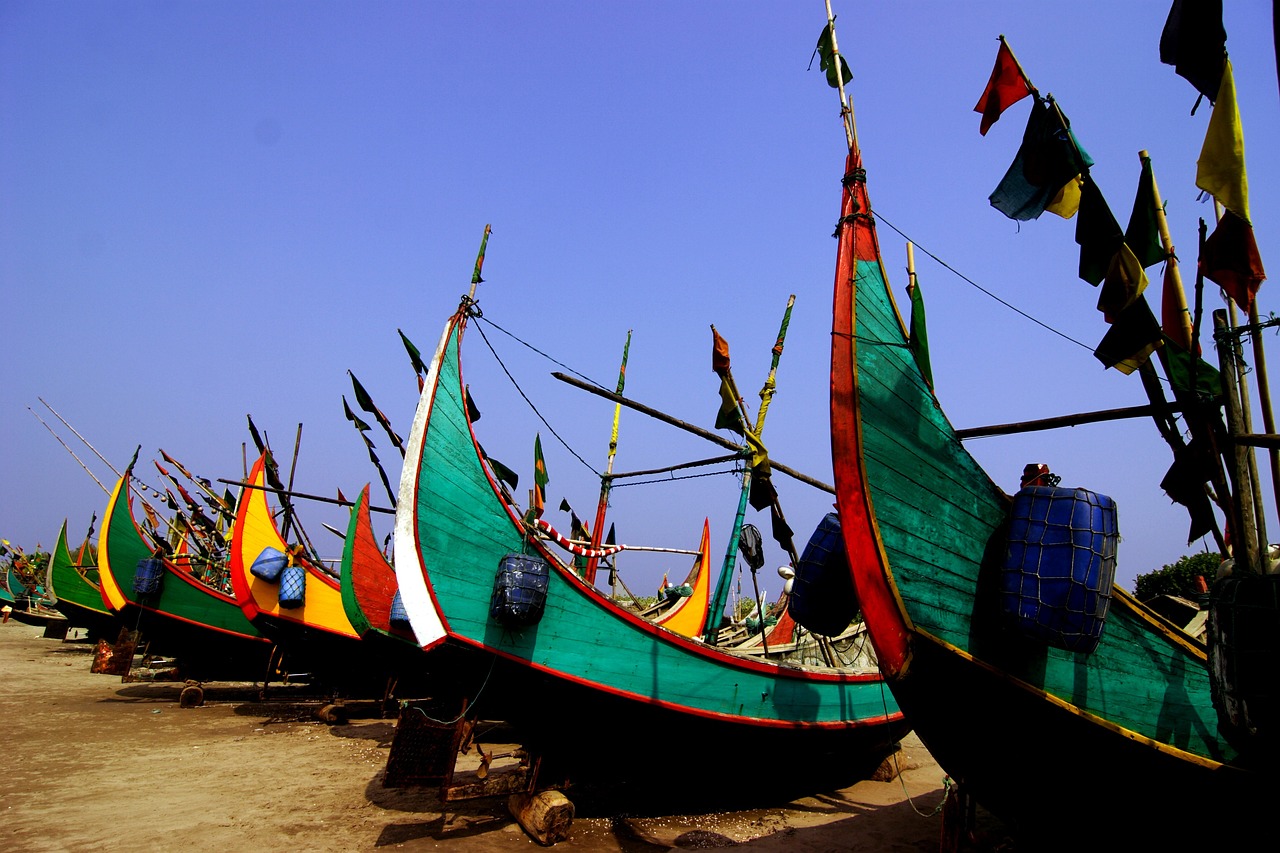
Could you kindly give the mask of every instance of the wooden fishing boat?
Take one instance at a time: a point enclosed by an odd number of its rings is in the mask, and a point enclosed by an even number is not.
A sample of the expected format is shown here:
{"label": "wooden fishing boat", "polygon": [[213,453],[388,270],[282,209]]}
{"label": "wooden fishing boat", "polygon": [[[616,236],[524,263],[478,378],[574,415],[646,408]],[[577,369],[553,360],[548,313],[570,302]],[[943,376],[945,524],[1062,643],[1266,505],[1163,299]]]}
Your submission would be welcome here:
{"label": "wooden fishing boat", "polygon": [[[909,333],[888,286],[867,185],[867,170],[847,108],[849,152],[841,178],[831,355],[831,431],[839,516],[857,595],[884,674],[915,731],[960,790],[1004,819],[1036,849],[1082,849],[1139,844],[1143,850],[1172,840],[1189,847],[1211,838],[1216,848],[1248,837],[1275,794],[1274,773],[1251,773],[1245,760],[1218,730],[1205,648],[1115,586],[1097,644],[1071,647],[1028,635],[1001,603],[1020,498],[1005,493],[965,450],[908,348]],[[1062,490],[1031,486],[1033,501]]]}
{"label": "wooden fishing boat", "polygon": [[[473,663],[456,685],[470,715],[507,720],[522,728],[549,762],[585,774],[632,782],[654,773],[667,791],[681,783],[663,762],[629,761],[621,767],[615,747],[603,748],[599,736],[614,746],[625,731],[647,738],[669,735],[714,757],[721,794],[749,797],[753,782],[779,782],[812,790],[832,779],[866,772],[893,749],[909,727],[874,669],[818,668],[786,665],[728,651],[664,628],[618,605],[573,570],[573,558],[593,555],[580,548],[562,558],[552,551],[548,537],[564,540],[541,519],[529,523],[499,482],[471,427],[461,360],[462,335],[478,306],[468,295],[447,322],[427,375],[406,449],[395,529],[395,569],[402,597],[418,643],[433,654],[461,654]],[[702,780],[687,774],[685,794],[695,798],[708,794]],[[521,619],[522,588],[540,612]],[[768,781],[755,772],[759,756],[768,756]],[[495,588],[510,591],[495,602]]]}
{"label": "wooden fishing boat", "polygon": [[190,569],[184,570],[139,528],[133,517],[130,492],[131,464],[116,484],[102,522],[98,559],[100,588],[103,603],[128,629],[141,632],[153,651],[174,658],[183,674],[194,680],[225,680],[268,681],[269,667],[274,644],[248,621],[234,598],[199,581]]}
{"label": "wooden fishing boat", "polygon": [[74,558],[68,546],[65,520],[50,556],[46,583],[53,606],[66,617],[72,627],[84,628],[90,640],[105,639],[114,641],[122,626],[116,615],[107,610],[102,597],[96,562],[90,552],[90,545],[87,538]]}
{"label": "wooden fishing boat", "polygon": [[373,645],[362,643],[362,635],[347,615],[340,580],[307,557],[300,547],[290,545],[283,536],[268,501],[266,468],[270,451],[265,449],[252,467],[233,524],[229,566],[236,599],[245,617],[280,646],[285,669],[292,674],[304,674],[332,689],[348,693],[383,693],[389,674]]}

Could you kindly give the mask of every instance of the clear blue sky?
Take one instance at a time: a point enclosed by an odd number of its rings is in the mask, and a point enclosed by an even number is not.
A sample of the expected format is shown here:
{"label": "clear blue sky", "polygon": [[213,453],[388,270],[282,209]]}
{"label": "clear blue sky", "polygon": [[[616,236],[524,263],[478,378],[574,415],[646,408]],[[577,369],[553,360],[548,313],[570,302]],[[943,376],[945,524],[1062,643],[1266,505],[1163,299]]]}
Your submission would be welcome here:
{"label": "clear blue sky", "polygon": [[[42,396],[119,469],[141,444],[140,473],[153,484],[159,448],[208,479],[240,477],[249,413],[288,467],[298,423],[304,424],[294,488],[310,493],[351,495],[372,479],[375,505],[388,502],[340,403],[352,369],[400,431],[409,429],[417,388],[397,327],[427,353],[467,285],[484,224],[494,226],[479,297],[488,319],[601,384],[613,385],[626,331],[633,330],[627,394],[709,428],[719,399],[709,361],[711,323],[730,341],[737,378],[753,409],[788,293],[797,298],[765,437],[775,459],[830,483],[827,393],[833,240],[844,145],[835,97],[809,59],[824,18],[823,3],[209,2],[6,2],[0,6],[0,301],[5,333],[0,369],[0,535],[26,547],[50,546],[64,518],[76,538],[107,497],[28,410],[38,413],[109,487],[114,475],[37,400]],[[1194,260],[1198,217],[1213,218],[1193,183],[1209,106],[1190,116],[1195,90],[1157,57],[1169,2],[835,2],[839,41],[856,77],[851,89],[888,271],[902,293],[905,234],[916,242],[940,401],[958,428],[1144,403],[1138,379],[1103,370],[1090,352],[1106,331],[1093,289],[1077,278],[1073,223],[1048,215],[1019,227],[986,201],[1017,150],[1030,102],[1017,104],[982,138],[974,111],[1003,32],[1035,85],[1056,97],[1096,164],[1093,173],[1118,220],[1127,221],[1139,172],[1138,150],[1149,149],[1186,270]],[[1157,486],[1171,458],[1147,420],[970,442],[997,482],[1012,491],[1025,462],[1046,461],[1070,484],[1110,494],[1120,506],[1120,582],[1185,555],[1187,518]],[[1268,2],[1229,2],[1225,19],[1245,133],[1252,213],[1264,262],[1280,270],[1280,104]],[[489,451],[530,480],[534,432],[546,448],[553,508],[565,496],[582,515],[592,512],[598,482],[504,386],[508,380],[482,363],[483,341],[472,332],[468,378],[484,417],[476,428]],[[613,514],[622,542],[693,548],[706,515],[719,553],[736,500],[734,478],[727,475],[618,491]],[[596,471],[604,468],[612,406],[546,377],[555,366],[485,329],[549,423]],[[616,471],[639,470],[715,455],[719,450],[633,413],[624,413]],[[831,499],[778,477],[783,506],[802,546]],[[320,523],[345,526],[345,513],[305,504],[303,521],[323,553],[341,547]],[[947,266],[1062,333],[1047,332],[975,289]],[[393,480],[400,458],[377,428],[372,436]],[[647,593],[661,570],[646,565],[627,581]],[[776,548],[761,582],[776,595]],[[1263,314],[1274,306],[1272,281],[1260,293]]]}

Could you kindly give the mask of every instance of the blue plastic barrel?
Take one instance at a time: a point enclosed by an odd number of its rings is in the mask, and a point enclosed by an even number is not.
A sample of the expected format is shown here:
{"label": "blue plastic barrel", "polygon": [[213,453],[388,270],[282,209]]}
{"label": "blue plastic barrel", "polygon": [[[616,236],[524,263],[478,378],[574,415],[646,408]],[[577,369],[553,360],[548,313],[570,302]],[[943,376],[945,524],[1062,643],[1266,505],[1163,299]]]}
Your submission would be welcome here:
{"label": "blue plastic barrel", "polygon": [[805,547],[797,565],[787,608],[796,623],[816,634],[834,636],[843,632],[857,616],[858,605],[842,537],[840,522],[837,513],[828,513],[818,525]]}
{"label": "blue plastic barrel", "polygon": [[1073,652],[1092,653],[1101,638],[1112,593],[1119,536],[1116,507],[1111,498],[1087,490],[1031,485],[1016,494],[1011,511],[1007,549],[1001,576],[1001,608],[1006,617],[1027,636]]}
{"label": "blue plastic barrel", "polygon": [[137,563],[133,585],[134,592],[140,595],[152,595],[159,592],[163,576],[163,563],[161,559],[152,557],[141,560]]}
{"label": "blue plastic barrel", "polygon": [[523,627],[538,623],[543,614],[549,585],[549,566],[540,556],[512,553],[501,558],[495,578],[490,610],[490,616],[503,625],[509,627]]}
{"label": "blue plastic barrel", "polygon": [[250,571],[252,575],[265,581],[274,583],[278,580],[287,563],[287,555],[279,550],[271,547],[263,549],[250,567]]}
{"label": "blue plastic barrel", "polygon": [[303,605],[305,598],[305,580],[306,572],[304,567],[300,565],[291,565],[285,567],[280,574],[280,586],[278,600],[281,608],[290,609],[295,609]]}

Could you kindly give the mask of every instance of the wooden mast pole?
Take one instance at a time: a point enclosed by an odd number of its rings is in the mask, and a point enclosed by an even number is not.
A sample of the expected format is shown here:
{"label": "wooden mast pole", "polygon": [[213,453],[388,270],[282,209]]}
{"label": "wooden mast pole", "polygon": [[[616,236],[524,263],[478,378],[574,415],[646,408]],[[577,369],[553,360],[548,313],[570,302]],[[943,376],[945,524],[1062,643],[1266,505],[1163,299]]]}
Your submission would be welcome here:
{"label": "wooden mast pole", "polygon": [[[612,482],[612,473],[617,450],[619,430],[621,403],[615,403],[606,469],[601,479],[601,491],[591,535],[591,549],[598,549],[603,535],[603,529]],[[626,369],[632,330],[628,330],[622,358],[616,391],[619,396],[624,391]],[[600,557],[592,555],[587,561],[583,577],[588,584],[594,584]]]}

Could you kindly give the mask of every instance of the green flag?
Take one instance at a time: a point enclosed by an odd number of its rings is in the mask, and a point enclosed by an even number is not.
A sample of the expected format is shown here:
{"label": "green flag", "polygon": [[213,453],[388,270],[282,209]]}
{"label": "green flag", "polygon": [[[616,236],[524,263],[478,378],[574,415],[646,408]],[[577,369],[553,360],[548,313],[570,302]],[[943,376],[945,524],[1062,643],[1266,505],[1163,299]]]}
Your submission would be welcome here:
{"label": "green flag", "polygon": [[934,385],[931,369],[926,323],[925,306],[917,275],[912,274],[908,290],[911,302],[909,348],[927,385],[932,389]]}
{"label": "green flag", "polygon": [[841,83],[849,83],[852,79],[852,74],[844,58],[836,53],[834,43],[833,24],[829,23],[823,29],[818,40],[815,50],[819,57],[821,70],[825,72],[827,81],[831,88],[838,88]]}
{"label": "green flag", "polygon": [[1143,156],[1142,161],[1142,169],[1139,183],[1129,221],[1125,233],[1125,241],[1143,267],[1149,267],[1165,259],[1166,255],[1160,236],[1157,213],[1155,182],[1150,157]]}
{"label": "green flag", "polygon": [[534,476],[533,507],[540,516],[545,504],[545,492],[549,480],[540,440],[540,434],[536,434],[534,450]]}
{"label": "green flag", "polygon": [[421,354],[417,347],[413,344],[401,330],[397,329],[407,352],[411,360],[415,373],[421,376],[426,373],[427,368],[422,359]]}

